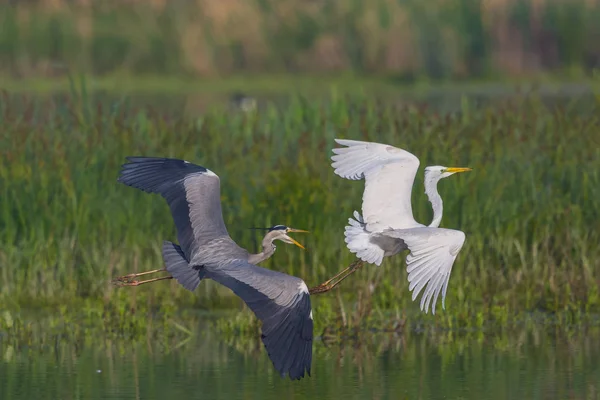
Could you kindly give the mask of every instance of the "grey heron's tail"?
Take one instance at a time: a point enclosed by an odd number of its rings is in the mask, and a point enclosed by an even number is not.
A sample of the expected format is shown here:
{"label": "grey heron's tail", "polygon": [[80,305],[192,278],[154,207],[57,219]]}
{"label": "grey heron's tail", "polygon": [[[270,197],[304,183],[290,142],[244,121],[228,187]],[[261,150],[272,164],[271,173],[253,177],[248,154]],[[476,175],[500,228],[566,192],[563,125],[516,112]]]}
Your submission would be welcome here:
{"label": "grey heron's tail", "polygon": [[203,271],[190,265],[185,256],[180,246],[168,241],[164,241],[162,253],[166,268],[166,269],[186,290],[194,291],[198,286],[203,276]]}

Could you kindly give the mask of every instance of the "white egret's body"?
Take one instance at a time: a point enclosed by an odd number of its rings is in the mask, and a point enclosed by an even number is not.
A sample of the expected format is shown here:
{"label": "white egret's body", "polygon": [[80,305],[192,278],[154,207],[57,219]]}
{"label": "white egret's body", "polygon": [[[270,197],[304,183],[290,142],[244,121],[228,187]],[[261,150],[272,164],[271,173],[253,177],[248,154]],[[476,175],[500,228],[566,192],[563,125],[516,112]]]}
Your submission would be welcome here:
{"label": "white egret's body", "polygon": [[433,207],[433,221],[428,227],[414,220],[411,203],[411,194],[415,176],[419,166],[419,159],[405,150],[384,144],[368,142],[336,139],[336,143],[348,147],[334,149],[333,166],[336,174],[344,178],[354,180],[365,179],[365,189],[363,194],[362,215],[355,211],[345,230],[346,241],[348,249],[363,261],[380,266],[384,257],[388,257],[408,249],[410,253],[406,258],[409,286],[409,290],[413,291],[412,300],[425,288],[420,306],[426,313],[433,298],[432,313],[435,314],[435,306],[440,290],[442,294],[442,305],[445,309],[445,299],[449,278],[454,261],[465,240],[465,234],[458,230],[439,228],[443,211],[443,202],[437,190],[439,180],[458,172],[468,171],[468,168],[450,168],[439,166],[427,167],[425,171],[425,191]]}

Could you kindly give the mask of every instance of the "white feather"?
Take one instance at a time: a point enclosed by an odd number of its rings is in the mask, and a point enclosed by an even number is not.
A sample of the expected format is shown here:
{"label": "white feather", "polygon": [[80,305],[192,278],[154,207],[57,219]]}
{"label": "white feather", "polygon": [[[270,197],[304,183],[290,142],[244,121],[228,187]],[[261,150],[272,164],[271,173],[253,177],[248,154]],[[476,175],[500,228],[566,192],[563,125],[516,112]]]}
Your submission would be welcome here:
{"label": "white feather", "polygon": [[365,178],[365,190],[363,196],[362,215],[368,231],[375,232],[390,228],[400,229],[423,225],[416,222],[413,217],[411,201],[411,194],[415,176],[419,166],[419,159],[412,154],[404,150],[384,144],[350,140],[334,139],[338,144],[348,147],[333,149],[332,164],[335,173],[344,178],[354,180]]}
{"label": "white feather", "polygon": [[333,149],[332,165],[336,174],[344,178],[353,180],[366,179],[362,202],[362,216],[356,210],[345,228],[345,239],[348,249],[364,262],[381,265],[383,258],[397,253],[407,248],[411,251],[406,260],[409,285],[413,301],[423,292],[419,307],[427,313],[430,305],[434,315],[438,297],[441,291],[443,309],[452,266],[464,242],[465,236],[462,231],[438,228],[442,214],[442,201],[436,189],[437,183],[440,179],[452,174],[443,175],[446,167],[438,166],[426,168],[426,192],[434,210],[434,220],[429,228],[414,220],[411,203],[412,188],[419,165],[419,160],[409,152],[386,144],[350,140],[334,139],[337,143],[345,147]]}
{"label": "white feather", "polygon": [[355,219],[351,218],[348,219],[349,224],[345,229],[345,241],[349,250],[362,260],[368,263],[372,263],[377,265],[381,265],[384,255],[384,250],[378,246],[370,242],[370,233],[365,228],[362,217],[355,210],[354,215]]}
{"label": "white feather", "polygon": [[427,313],[432,295],[434,295],[431,313],[435,314],[435,304],[441,289],[442,293],[442,308],[445,309],[445,303],[446,291],[454,262],[464,243],[466,236],[462,231],[450,229],[427,227],[409,229],[389,230],[381,233],[385,235],[403,240],[410,251],[406,258],[409,286],[409,290],[413,292],[412,298],[413,302],[421,291],[425,288],[419,308]]}

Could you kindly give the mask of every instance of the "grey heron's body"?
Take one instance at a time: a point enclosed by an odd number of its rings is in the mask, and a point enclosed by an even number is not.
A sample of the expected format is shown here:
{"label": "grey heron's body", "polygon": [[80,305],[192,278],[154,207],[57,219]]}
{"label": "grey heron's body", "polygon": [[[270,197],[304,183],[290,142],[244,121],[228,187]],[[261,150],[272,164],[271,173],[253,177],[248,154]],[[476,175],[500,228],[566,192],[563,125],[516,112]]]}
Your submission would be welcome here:
{"label": "grey heron's body", "polygon": [[220,184],[218,176],[206,168],[179,159],[143,157],[127,157],[129,162],[123,165],[118,181],[146,192],[160,194],[168,203],[176,226],[179,245],[167,241],[163,242],[163,257],[166,269],[182,286],[191,291],[195,290],[203,279],[211,279],[227,287],[240,297],[262,322],[262,340],[275,367],[283,377],[286,373],[292,379],[299,379],[310,373],[312,353],[313,323],[310,298],[308,288],[302,279],[254,265],[272,256],[275,250],[273,240],[280,240],[303,247],[285,233],[294,231],[305,232],[280,225],[271,228],[263,240],[263,251],[257,254],[251,254],[236,244],[229,235],[223,221],[220,198]]}

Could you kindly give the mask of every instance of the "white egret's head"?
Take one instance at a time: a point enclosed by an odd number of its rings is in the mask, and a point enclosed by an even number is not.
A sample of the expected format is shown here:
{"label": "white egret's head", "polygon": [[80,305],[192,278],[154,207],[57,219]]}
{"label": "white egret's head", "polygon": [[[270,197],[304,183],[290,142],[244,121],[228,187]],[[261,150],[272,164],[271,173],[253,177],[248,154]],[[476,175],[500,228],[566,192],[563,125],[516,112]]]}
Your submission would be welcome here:
{"label": "white egret's head", "polygon": [[432,181],[439,181],[440,179],[448,177],[456,173],[465,172],[471,171],[471,168],[459,168],[455,167],[435,166],[429,166],[425,168],[425,179]]}

